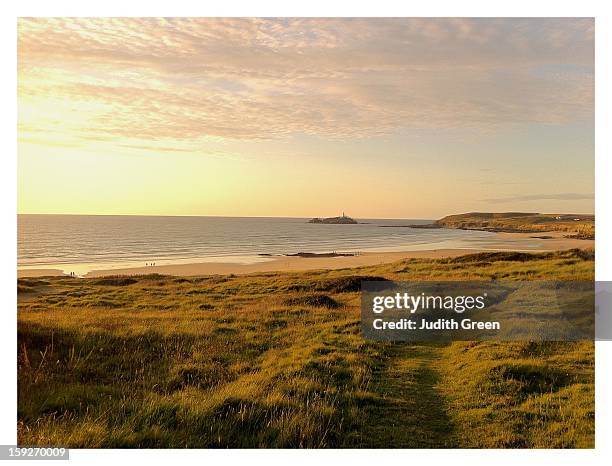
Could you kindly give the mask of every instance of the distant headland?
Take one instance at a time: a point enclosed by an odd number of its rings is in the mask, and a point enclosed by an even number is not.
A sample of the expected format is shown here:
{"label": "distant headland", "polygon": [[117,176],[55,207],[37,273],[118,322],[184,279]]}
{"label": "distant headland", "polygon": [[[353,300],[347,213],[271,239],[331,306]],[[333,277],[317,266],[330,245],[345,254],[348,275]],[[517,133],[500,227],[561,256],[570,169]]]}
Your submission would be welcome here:
{"label": "distant headland", "polygon": [[358,224],[358,222],[352,218],[347,216],[343,212],[341,216],[336,217],[322,218],[313,218],[307,222],[309,223],[318,224]]}
{"label": "distant headland", "polygon": [[567,232],[566,238],[584,239],[593,240],[595,233],[594,214],[549,214],[514,212],[494,213],[472,212],[463,214],[449,215],[430,224],[408,225],[413,228],[445,228],[510,233],[539,233],[553,231]]}

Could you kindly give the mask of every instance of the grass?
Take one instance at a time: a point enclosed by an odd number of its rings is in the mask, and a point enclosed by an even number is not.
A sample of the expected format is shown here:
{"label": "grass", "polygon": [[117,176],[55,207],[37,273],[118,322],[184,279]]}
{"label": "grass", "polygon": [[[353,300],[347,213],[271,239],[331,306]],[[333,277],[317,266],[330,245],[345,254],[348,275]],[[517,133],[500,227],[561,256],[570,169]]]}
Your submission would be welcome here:
{"label": "grass", "polygon": [[513,256],[501,253],[440,260],[412,259],[378,266],[343,270],[181,278],[158,275],[80,279],[66,277],[18,280],[18,438],[20,446],[51,445],[77,448],[360,447],[594,447],[594,346],[592,342],[509,343],[489,342],[459,342],[448,344],[414,344],[367,342],[360,336],[359,278],[405,280],[593,280],[593,254],[576,250],[567,252]]}

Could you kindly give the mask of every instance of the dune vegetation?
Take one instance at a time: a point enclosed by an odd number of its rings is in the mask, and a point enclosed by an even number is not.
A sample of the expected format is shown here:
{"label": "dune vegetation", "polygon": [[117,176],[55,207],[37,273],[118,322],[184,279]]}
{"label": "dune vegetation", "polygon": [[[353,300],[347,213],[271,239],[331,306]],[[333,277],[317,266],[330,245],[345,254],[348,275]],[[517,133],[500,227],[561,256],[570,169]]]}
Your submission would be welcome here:
{"label": "dune vegetation", "polygon": [[360,279],[429,280],[593,280],[594,272],[593,251],[575,250],[542,254],[506,253],[473,254],[452,259],[410,259],[378,266],[344,270],[195,277],[186,278],[158,275],[95,278],[51,277],[18,280],[18,441],[23,447],[48,445],[86,448],[345,447],[500,447],[594,447],[594,342],[469,342],[414,344],[364,341],[360,333]]}

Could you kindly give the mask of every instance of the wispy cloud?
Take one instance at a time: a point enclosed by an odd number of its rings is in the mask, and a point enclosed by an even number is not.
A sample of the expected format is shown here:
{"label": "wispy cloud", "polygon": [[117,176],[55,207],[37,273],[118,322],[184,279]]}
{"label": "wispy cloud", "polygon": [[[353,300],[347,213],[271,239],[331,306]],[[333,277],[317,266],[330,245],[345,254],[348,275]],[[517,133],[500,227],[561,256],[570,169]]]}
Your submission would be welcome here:
{"label": "wispy cloud", "polygon": [[280,138],[299,133],[341,139],[380,135],[407,128],[467,128],[485,129],[532,122],[558,124],[593,117],[593,21],[588,19],[148,19],[53,19],[20,19],[19,24],[19,75],[20,133],[29,139],[60,131],[68,141],[83,141],[95,138],[111,141],[122,138],[156,141],[167,150],[172,141],[192,141],[207,137],[242,139]]}
{"label": "wispy cloud", "polygon": [[520,201],[541,201],[546,200],[565,201],[588,200],[594,199],[594,193],[556,193],[552,194],[539,194],[518,196],[484,199],[483,201],[491,203],[506,203]]}

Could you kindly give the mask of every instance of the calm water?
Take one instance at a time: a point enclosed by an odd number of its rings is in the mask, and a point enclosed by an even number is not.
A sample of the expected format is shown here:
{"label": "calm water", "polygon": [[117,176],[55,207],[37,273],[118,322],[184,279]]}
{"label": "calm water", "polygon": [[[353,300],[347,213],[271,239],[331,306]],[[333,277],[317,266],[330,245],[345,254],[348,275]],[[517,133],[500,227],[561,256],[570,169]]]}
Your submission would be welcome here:
{"label": "calm water", "polygon": [[[23,268],[58,268],[82,273],[94,269],[133,266],[142,266],[147,262],[155,261],[156,265],[204,261],[252,263],[271,259],[260,254],[278,255],[301,252],[354,252],[432,249],[450,248],[515,249],[538,249],[538,240],[511,240],[500,242],[499,237],[492,233],[455,230],[432,230],[404,228],[399,226],[414,223],[431,223],[426,220],[403,220],[359,219],[368,224],[350,225],[330,225],[308,224],[306,219],[282,218],[118,216],[28,215],[18,215],[18,267]],[[380,225],[395,225],[385,229]]]}

